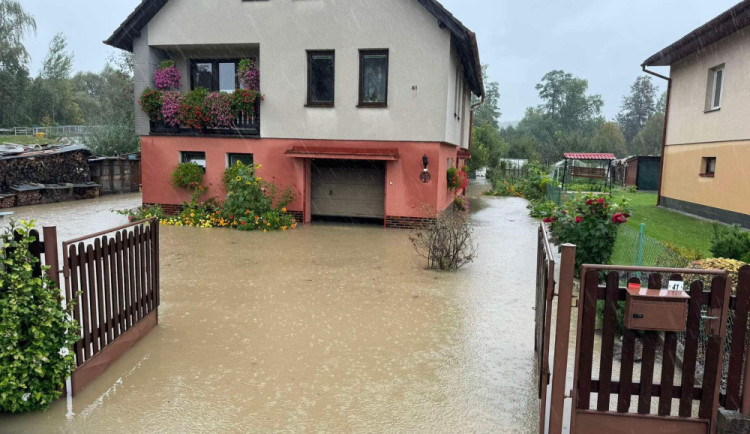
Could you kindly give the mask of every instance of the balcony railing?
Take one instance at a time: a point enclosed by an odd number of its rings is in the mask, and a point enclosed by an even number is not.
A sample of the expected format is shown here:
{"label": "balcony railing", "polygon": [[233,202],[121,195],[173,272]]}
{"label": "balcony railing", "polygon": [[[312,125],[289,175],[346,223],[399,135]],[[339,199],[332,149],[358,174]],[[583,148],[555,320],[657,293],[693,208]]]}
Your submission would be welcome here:
{"label": "balcony railing", "polygon": [[260,99],[255,101],[254,112],[251,116],[245,115],[234,119],[232,127],[228,128],[210,128],[202,129],[188,128],[180,126],[174,127],[152,122],[150,129],[152,135],[174,135],[197,136],[215,135],[247,137],[246,136],[256,137],[260,136]]}

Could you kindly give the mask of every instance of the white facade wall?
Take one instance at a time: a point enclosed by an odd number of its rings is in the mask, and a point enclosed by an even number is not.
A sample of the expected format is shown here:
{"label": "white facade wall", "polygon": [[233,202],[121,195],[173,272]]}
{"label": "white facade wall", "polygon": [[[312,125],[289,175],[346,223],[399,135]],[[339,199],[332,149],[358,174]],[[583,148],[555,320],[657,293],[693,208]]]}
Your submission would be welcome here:
{"label": "white facade wall", "polygon": [[[749,104],[750,98],[750,30],[746,29],[726,38],[671,66],[672,88],[670,101],[667,137],[667,145],[673,145],[729,141],[750,140]],[[709,73],[711,68],[725,64],[723,98],[720,110],[707,112],[707,96],[709,92]]]}
{"label": "white facade wall", "polygon": [[[233,57],[237,51],[258,53],[261,76],[261,91],[266,97],[261,107],[261,137],[342,140],[442,141],[467,147],[470,112],[470,94],[465,90],[464,113],[459,123],[454,117],[452,98],[458,60],[452,48],[450,30],[439,28],[437,19],[415,0],[280,0],[258,1],[224,0],[170,0],[150,22],[136,43],[136,58],[146,58],[145,47],[159,48],[173,54],[183,74],[183,88],[189,88],[188,60],[199,46],[212,45],[216,56],[207,56],[203,47],[199,57]],[[357,108],[359,87],[359,49],[389,49],[388,108]],[[307,50],[329,50],[336,50],[335,108],[307,108]],[[136,69],[136,82],[142,84],[151,80],[154,64],[143,59],[142,67]],[[143,134],[144,116],[139,115],[139,132]],[[143,90],[137,83],[137,96]],[[235,44],[231,50],[225,49],[228,44]]]}

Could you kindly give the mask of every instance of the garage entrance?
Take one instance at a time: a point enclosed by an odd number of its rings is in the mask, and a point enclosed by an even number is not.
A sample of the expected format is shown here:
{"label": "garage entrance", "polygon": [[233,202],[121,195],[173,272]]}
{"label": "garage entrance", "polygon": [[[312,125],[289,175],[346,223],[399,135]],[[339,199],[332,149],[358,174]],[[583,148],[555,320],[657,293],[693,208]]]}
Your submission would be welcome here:
{"label": "garage entrance", "polygon": [[311,168],[311,213],[314,218],[339,218],[376,219],[383,220],[385,216],[385,163],[381,161],[351,160],[331,160],[317,159],[312,161]]}

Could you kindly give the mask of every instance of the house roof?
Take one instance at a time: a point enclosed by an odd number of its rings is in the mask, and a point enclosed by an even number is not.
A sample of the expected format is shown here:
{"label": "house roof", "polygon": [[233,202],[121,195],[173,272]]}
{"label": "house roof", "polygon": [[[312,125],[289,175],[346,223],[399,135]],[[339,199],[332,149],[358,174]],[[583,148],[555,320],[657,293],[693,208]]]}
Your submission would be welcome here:
{"label": "house roof", "polygon": [[565,153],[564,155],[566,159],[579,160],[615,160],[616,158],[614,154],[608,153]]}
{"label": "house roof", "polygon": [[[451,33],[451,38],[456,48],[463,67],[465,76],[473,93],[479,96],[484,96],[484,89],[482,75],[482,69],[480,60],[476,35],[467,28],[436,0],[416,0],[438,19],[441,28],[446,27]],[[111,46],[132,52],[134,39],[140,36],[140,32],[147,24],[166,4],[168,0],[142,0],[141,4],[137,7],[104,43]]]}
{"label": "house roof", "polygon": [[679,40],[650,57],[643,62],[642,66],[669,66],[741,30],[750,24],[750,0],[744,0]]}

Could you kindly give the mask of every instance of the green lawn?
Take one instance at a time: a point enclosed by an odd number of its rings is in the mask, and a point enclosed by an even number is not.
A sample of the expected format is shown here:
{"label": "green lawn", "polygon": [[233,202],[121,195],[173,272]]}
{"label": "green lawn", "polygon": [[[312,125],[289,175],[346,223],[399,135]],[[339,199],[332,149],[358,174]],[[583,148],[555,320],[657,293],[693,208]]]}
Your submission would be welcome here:
{"label": "green lawn", "polygon": [[0,144],[5,143],[11,143],[21,145],[52,144],[59,142],[55,139],[46,138],[42,139],[38,139],[32,136],[14,135],[0,135]]}
{"label": "green lawn", "polygon": [[628,199],[628,206],[633,213],[627,225],[638,231],[642,222],[646,224],[646,235],[665,243],[672,243],[677,246],[688,248],[698,251],[705,257],[711,257],[710,249],[713,232],[712,223],[691,217],[656,206],[657,194],[641,193],[628,193],[621,191],[613,191],[612,196],[615,201],[619,201],[624,197]]}

